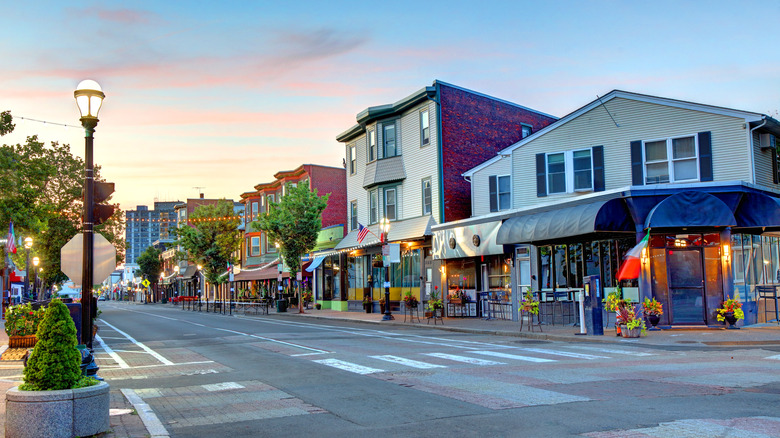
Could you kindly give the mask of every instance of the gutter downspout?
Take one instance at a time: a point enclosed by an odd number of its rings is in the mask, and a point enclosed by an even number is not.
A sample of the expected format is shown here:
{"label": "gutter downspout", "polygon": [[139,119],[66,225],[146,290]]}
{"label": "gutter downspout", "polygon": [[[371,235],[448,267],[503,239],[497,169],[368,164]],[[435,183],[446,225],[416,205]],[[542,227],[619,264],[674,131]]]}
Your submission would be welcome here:
{"label": "gutter downspout", "polygon": [[[753,132],[757,129],[763,127],[767,122],[766,116],[762,115],[763,123],[753,128],[748,131],[748,143],[751,160],[750,159],[751,169],[751,182],[756,185],[756,177],[755,154],[753,142]],[[748,122],[746,120],[746,126],[748,126]]]}
{"label": "gutter downspout", "polygon": [[439,223],[443,225],[445,217],[444,212],[445,208],[444,204],[443,183],[443,149],[442,126],[441,99],[440,86],[439,81],[435,81],[435,97],[431,99],[436,103],[437,136],[437,157],[439,196],[440,212],[439,219]]}

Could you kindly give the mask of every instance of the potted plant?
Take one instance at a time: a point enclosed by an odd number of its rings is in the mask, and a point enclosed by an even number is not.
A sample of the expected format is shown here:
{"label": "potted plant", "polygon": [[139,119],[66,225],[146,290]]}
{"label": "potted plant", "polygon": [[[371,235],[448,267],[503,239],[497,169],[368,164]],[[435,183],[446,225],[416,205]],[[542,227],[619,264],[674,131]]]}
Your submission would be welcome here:
{"label": "potted plant", "polygon": [[417,308],[419,303],[417,298],[413,295],[411,291],[407,291],[404,296],[403,299],[404,305],[405,303],[406,308]]}
{"label": "potted plant", "polygon": [[721,322],[728,322],[728,329],[739,329],[736,326],[737,321],[744,318],[744,311],[741,309],[742,303],[734,299],[727,299],[722,304],[720,308],[716,309],[716,319]]}
{"label": "potted plant", "polygon": [[443,307],[443,303],[438,294],[438,288],[436,285],[433,292],[431,292],[429,299],[427,303],[425,315],[428,319],[436,316],[437,311],[440,312]]}
{"label": "potted plant", "polygon": [[94,435],[109,430],[109,384],[82,375],[81,368],[82,356],[77,347],[76,328],[67,308],[59,299],[54,299],[47,308],[37,333],[39,339],[23,371],[24,383],[6,392],[6,435],[20,438],[46,436],[51,437],[69,437]]}
{"label": "potted plant", "polygon": [[372,311],[372,299],[370,295],[366,294],[363,298],[363,306],[366,313],[371,313]]}
{"label": "potted plant", "polygon": [[646,328],[643,319],[637,317],[635,307],[629,300],[619,300],[617,304],[616,319],[616,325],[622,325],[621,330],[621,335],[626,338],[636,338],[645,333]]}
{"label": "potted plant", "polygon": [[530,288],[527,288],[526,294],[524,295],[520,304],[520,309],[521,313],[525,312],[532,315],[539,315],[539,301],[535,300],[533,296]]}
{"label": "potted plant", "polygon": [[6,332],[9,337],[9,348],[30,348],[34,346],[37,341],[36,332],[45,312],[45,308],[34,310],[30,303],[27,303],[9,307],[6,311],[6,319],[5,328]]}
{"label": "potted plant", "polygon": [[307,305],[312,301],[313,297],[312,292],[308,290],[305,290],[303,294],[303,300],[305,305]]}
{"label": "potted plant", "polygon": [[607,323],[608,325],[609,313],[610,312],[616,313],[616,321],[615,325],[616,331],[616,336],[621,336],[621,330],[620,326],[617,322],[617,317],[618,305],[621,300],[622,302],[622,288],[618,285],[613,292],[611,292],[601,301],[604,303],[605,309],[608,313],[607,314]]}
{"label": "potted plant", "polygon": [[646,297],[642,305],[643,307],[643,313],[650,323],[652,325],[651,330],[655,329],[660,320],[660,316],[664,313],[663,312],[662,304],[653,297],[652,300]]}

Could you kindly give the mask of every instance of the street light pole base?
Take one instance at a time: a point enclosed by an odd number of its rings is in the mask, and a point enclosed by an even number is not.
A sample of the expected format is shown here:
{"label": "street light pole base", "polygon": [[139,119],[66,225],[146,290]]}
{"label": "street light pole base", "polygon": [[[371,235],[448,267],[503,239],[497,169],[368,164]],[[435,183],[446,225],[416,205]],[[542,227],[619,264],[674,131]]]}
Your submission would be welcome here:
{"label": "street light pole base", "polygon": [[388,321],[393,320],[395,319],[392,314],[384,314],[382,320],[383,321]]}

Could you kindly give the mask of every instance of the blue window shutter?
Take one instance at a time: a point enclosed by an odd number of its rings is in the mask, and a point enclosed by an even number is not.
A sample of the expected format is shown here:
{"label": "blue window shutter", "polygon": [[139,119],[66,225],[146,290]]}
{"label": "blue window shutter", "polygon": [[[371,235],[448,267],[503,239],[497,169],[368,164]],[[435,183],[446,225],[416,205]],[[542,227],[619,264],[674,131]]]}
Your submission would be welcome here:
{"label": "blue window shutter", "polygon": [[494,212],[498,211],[497,199],[498,195],[497,184],[497,176],[492,174],[489,178],[490,207],[490,212]]}
{"label": "blue window shutter", "polygon": [[546,154],[542,153],[536,155],[537,194],[537,197],[547,197],[546,180]]}
{"label": "blue window shutter", "polygon": [[772,168],[773,178],[773,182],[776,184],[780,183],[780,176],[778,173],[779,169],[778,168],[778,156],[776,148],[773,147],[771,150]]}
{"label": "blue window shutter", "polygon": [[604,159],[604,146],[594,146],[592,149],[593,171],[593,177],[594,191],[605,191],[605,182]]}
{"label": "blue window shutter", "polygon": [[644,180],[642,154],[642,141],[633,141],[630,143],[631,153],[632,185],[644,185]]}
{"label": "blue window shutter", "polygon": [[711,131],[698,133],[699,152],[700,180],[701,182],[709,181],[713,181],[712,147],[711,146]]}

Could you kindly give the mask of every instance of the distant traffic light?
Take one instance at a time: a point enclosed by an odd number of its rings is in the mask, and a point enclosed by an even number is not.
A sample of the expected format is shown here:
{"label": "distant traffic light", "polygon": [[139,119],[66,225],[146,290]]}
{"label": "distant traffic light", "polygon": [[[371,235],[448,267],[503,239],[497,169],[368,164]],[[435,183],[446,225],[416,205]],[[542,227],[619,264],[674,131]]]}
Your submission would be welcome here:
{"label": "distant traffic light", "polygon": [[111,182],[94,182],[94,191],[93,198],[94,202],[93,215],[93,224],[98,225],[102,223],[113,215],[115,209],[113,205],[100,203],[104,201],[114,192],[115,184]]}

